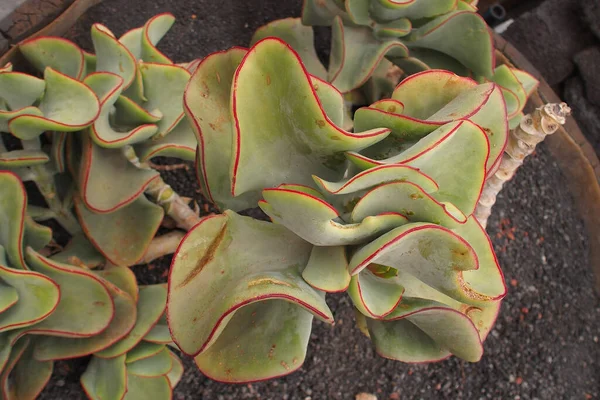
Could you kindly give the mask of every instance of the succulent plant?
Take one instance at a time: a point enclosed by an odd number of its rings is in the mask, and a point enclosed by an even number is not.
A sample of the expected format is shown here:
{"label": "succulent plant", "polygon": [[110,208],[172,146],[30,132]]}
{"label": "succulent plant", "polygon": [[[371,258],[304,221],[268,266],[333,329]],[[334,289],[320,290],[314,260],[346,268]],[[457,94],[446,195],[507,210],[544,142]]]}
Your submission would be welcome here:
{"label": "succulent plant", "polygon": [[[149,160],[156,156],[173,156],[192,161],[195,157],[196,139],[184,116],[180,98],[191,73],[182,66],[175,65],[154,47],[174,21],[171,14],[162,14],[117,39],[106,27],[96,24],[91,28],[95,54],[88,53],[63,38],[42,37],[19,44],[23,56],[44,75],[42,79],[16,71],[9,65],[0,70],[0,131],[5,135],[0,142],[0,179],[4,190],[0,194],[0,211],[5,227],[0,234],[0,265],[4,296],[1,304],[2,346],[0,353],[3,398],[35,398],[51,376],[53,361],[94,355],[81,382],[91,399],[146,398],[168,399],[182,374],[182,363],[166,346],[172,344],[164,314],[166,303],[166,285],[138,286],[134,274],[128,267],[148,258],[148,250],[165,213],[174,217],[179,227],[187,230],[199,217],[150,167]],[[174,232],[158,239],[152,258],[172,251],[182,233]],[[34,221],[55,220],[70,238],[64,249],[55,243],[51,229]],[[43,198],[43,206],[28,204],[23,182],[33,182]],[[174,238],[164,251],[164,238]]]}
{"label": "succulent plant", "polygon": [[[172,260],[167,310],[173,340],[183,352],[193,356],[202,373],[223,382],[247,382],[285,375],[300,367],[305,357],[313,315],[329,324],[334,319],[324,299],[326,293],[348,291],[357,312],[357,319],[382,356],[408,362],[437,361],[453,355],[476,362],[482,355],[482,344],[495,319],[506,288],[488,236],[472,215],[485,180],[498,164],[507,141],[507,114],[501,88],[493,82],[481,84],[447,71],[429,70],[405,79],[388,98],[356,111],[353,132],[344,131],[344,97],[334,86],[307,72],[299,55],[288,44],[277,38],[264,38],[248,50],[237,48],[215,53],[200,62],[185,91],[184,107],[198,137],[198,177],[205,194],[223,209],[231,209],[208,218],[189,231]],[[234,213],[257,203],[273,223],[260,221]]]}
{"label": "succulent plant", "polygon": [[[290,18],[274,21],[258,29],[253,36],[252,44],[268,36],[278,37],[285,41],[297,51],[309,72],[319,78],[326,80],[346,95],[346,100],[359,105],[372,103],[390,95],[400,77],[434,69],[449,70],[461,76],[470,77],[481,83],[491,80],[500,86],[508,106],[508,113],[512,126],[516,126],[520,120],[527,98],[537,85],[538,81],[526,72],[504,65],[495,68],[496,60],[491,33],[483,19],[477,14],[476,1],[445,1],[409,0],[405,1],[377,0],[306,0],[303,5],[302,18]],[[328,69],[323,66],[314,48],[313,26],[323,25],[332,27],[331,48]]]}

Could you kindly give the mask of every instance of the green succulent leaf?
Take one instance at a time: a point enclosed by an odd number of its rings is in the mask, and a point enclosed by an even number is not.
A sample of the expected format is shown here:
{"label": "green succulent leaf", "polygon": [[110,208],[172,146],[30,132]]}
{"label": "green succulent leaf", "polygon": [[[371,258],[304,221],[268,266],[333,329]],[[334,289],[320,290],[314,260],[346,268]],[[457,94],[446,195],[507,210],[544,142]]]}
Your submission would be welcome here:
{"label": "green succulent leaf", "polygon": [[341,292],[346,290],[350,282],[350,276],[347,269],[348,263],[344,246],[338,246],[320,247],[314,246],[311,252],[310,258],[302,274],[303,279],[316,289],[326,292]]}
{"label": "green succulent leaf", "polygon": [[184,369],[183,364],[181,361],[173,352],[169,351],[169,354],[172,360],[172,364],[173,366],[171,370],[166,376],[169,381],[171,388],[175,388],[181,379],[183,375]]}
{"label": "green succulent leaf", "polygon": [[92,354],[102,350],[112,345],[121,339],[133,329],[137,312],[135,301],[125,292],[105,279],[102,279],[103,284],[107,287],[112,298],[115,310],[114,315],[107,328],[98,334],[88,338],[69,338],[54,336],[42,336],[37,339],[35,343],[35,357],[37,360],[44,361],[75,358]]}
{"label": "green succulent leaf", "polygon": [[376,20],[381,21],[395,20],[401,18],[417,19],[430,18],[447,13],[455,9],[457,0],[375,0],[371,2],[372,4],[371,13]]}
{"label": "green succulent leaf", "polygon": [[260,198],[260,194],[257,190],[237,197],[232,197],[229,173],[230,164],[233,157],[233,119],[231,115],[231,90],[234,74],[241,61],[248,51],[241,48],[233,48],[227,51],[214,53],[202,60],[189,82],[184,93],[184,106],[188,119],[191,123],[199,144],[197,156],[197,175],[203,183],[205,195],[221,209],[241,210],[255,206]]}
{"label": "green succulent leaf", "polygon": [[257,29],[252,38],[251,42],[251,46],[263,39],[269,37],[276,37],[287,43],[297,52],[309,73],[321,79],[327,79],[327,71],[320,61],[316,53],[314,46],[314,37],[312,27],[303,25],[300,18],[288,18],[284,19],[276,20]]}
{"label": "green succulent leaf", "polygon": [[387,358],[408,362],[429,362],[442,360],[453,354],[468,361],[475,362],[480,360],[483,351],[479,334],[471,321],[463,314],[455,310],[438,305],[423,308],[413,314],[400,319],[383,321],[367,318],[367,324],[371,338],[376,347],[378,354]]}
{"label": "green succulent leaf", "polygon": [[239,309],[230,319],[227,325],[210,347],[195,357],[196,363],[203,374],[214,380],[229,383],[242,383],[274,378],[289,374],[301,367],[304,361],[312,323],[313,315],[304,309],[287,301],[274,299],[250,304]]}
{"label": "green succulent leaf", "polygon": [[389,22],[381,24],[376,24],[373,29],[376,37],[381,38],[390,38],[388,37],[397,38],[409,35],[412,29],[412,24],[410,20],[406,18],[401,18],[396,20]]}
{"label": "green succulent leaf", "polygon": [[349,19],[355,24],[360,25],[370,25],[371,21],[369,14],[370,4],[370,0],[346,0],[345,3],[345,9]]}
{"label": "green succulent leaf", "polygon": [[34,340],[27,348],[14,367],[9,376],[11,395],[10,397],[5,396],[6,399],[35,399],[39,395],[50,379],[53,369],[53,362],[49,361],[40,361],[34,358],[34,346],[36,342]]}
{"label": "green succulent leaf", "polygon": [[2,399],[11,399],[16,397],[16,389],[11,379],[10,375],[18,362],[23,356],[29,345],[29,338],[26,338],[19,340],[13,345],[8,358],[0,374],[0,393]]}
{"label": "green succulent leaf", "polygon": [[406,43],[409,48],[425,48],[435,50],[446,54],[457,60],[477,74],[488,77],[493,76],[494,60],[494,50],[492,38],[486,23],[482,17],[476,13],[465,11],[455,11],[440,16],[412,31]]}
{"label": "green succulent leaf", "polygon": [[50,157],[52,160],[53,165],[57,173],[61,173],[66,172],[66,157],[65,152],[68,133],[66,132],[55,132],[53,135],[51,148],[50,153]]}
{"label": "green succulent leaf", "polygon": [[[42,112],[38,108],[33,106],[29,107],[22,108],[15,111],[7,111],[3,110],[0,103],[0,132],[10,132],[9,123],[12,119],[22,115],[42,117]],[[2,101],[0,98],[0,102]]]}
{"label": "green succulent leaf", "polygon": [[[243,330],[250,329],[249,315],[244,312],[250,304],[271,299],[279,299],[291,302],[293,306],[309,312],[293,312],[299,317],[310,320],[310,313],[327,322],[332,322],[333,318],[321,294],[303,280],[301,274],[309,259],[312,246],[281,226],[240,216],[230,211],[220,215],[208,217],[191,230],[181,244],[174,258],[171,269],[168,304],[168,320],[175,343],[187,354],[195,355],[213,347],[221,334],[229,329],[238,330],[233,321],[240,312],[248,326]],[[281,331],[280,336],[284,341],[287,333],[297,332],[295,328],[290,331]],[[255,347],[264,346],[253,339],[247,343],[254,343]],[[225,344],[233,349],[225,338],[220,347]],[[304,326],[299,321],[292,326]],[[284,325],[275,323],[279,330]],[[248,245],[250,239],[253,245]]]}
{"label": "green succulent leaf", "polygon": [[420,187],[411,182],[390,182],[376,187],[364,195],[358,202],[352,211],[351,220],[357,223],[368,217],[382,214],[386,212],[394,212],[404,215],[410,222],[429,222],[439,224],[449,228],[453,228],[467,221],[467,217],[451,203],[441,203],[437,201]]}
{"label": "green succulent leaf", "polygon": [[172,340],[167,321],[165,312],[161,317],[159,321],[148,333],[144,338],[144,340],[153,343],[164,344],[168,344],[172,343]]}
{"label": "green succulent leaf", "polygon": [[481,128],[468,120],[463,120],[446,124],[422,139],[407,150],[394,157],[383,160],[373,160],[355,153],[348,153],[349,159],[363,170],[379,165],[400,163],[414,167],[429,176],[439,184],[439,190],[431,195],[438,201],[451,203],[466,215],[470,215],[473,211],[479,198],[486,175],[486,165],[489,154],[489,143],[487,136]]}
{"label": "green succulent leaf", "polygon": [[151,285],[147,286],[140,286],[139,297],[137,308],[137,314],[134,327],[126,336],[116,343],[106,349],[96,353],[96,357],[107,358],[116,357],[126,353],[133,349],[152,328],[156,323],[165,310],[167,291],[164,285]]}
{"label": "green succulent leaf", "polygon": [[128,374],[143,377],[157,377],[165,375],[172,369],[172,361],[169,350],[163,345],[161,351],[151,356],[127,363],[127,368]]}
{"label": "green succulent leaf", "polygon": [[524,89],[527,97],[528,99],[538,87],[540,82],[534,76],[523,70],[520,70],[513,68],[511,70],[518,80]]}
{"label": "green succulent leaf", "polygon": [[[321,107],[312,87],[310,77],[304,69],[298,57],[284,42],[274,38],[267,38],[258,43],[251,49],[238,68],[233,82],[232,107],[235,122],[234,157],[231,173],[232,185],[231,192],[235,196],[288,182],[307,185],[312,185],[311,173],[333,180],[341,178],[345,165],[342,152],[353,149],[358,150],[384,139],[390,131],[383,129],[375,129],[367,132],[349,133],[334,125]],[[268,174],[258,174],[252,171],[257,152],[262,153],[263,168],[272,172]],[[251,103],[243,99],[255,98]]]}
{"label": "green succulent leaf", "polygon": [[160,156],[167,157],[174,157],[189,161],[194,161],[196,156],[196,150],[199,144],[187,118],[184,117],[167,136],[156,140],[146,140],[134,146],[138,158],[143,162],[150,160],[151,158]]}
{"label": "green succulent leaf", "polygon": [[[111,149],[98,146],[93,142],[89,135],[81,135],[82,142],[81,165],[77,172],[81,197],[87,208],[96,213],[113,213],[136,201],[151,182],[159,176],[157,170],[138,168],[128,160],[120,149]],[[117,175],[120,179],[114,179]],[[126,186],[121,182],[127,182]]]}
{"label": "green succulent leaf", "polygon": [[390,230],[408,222],[405,216],[392,212],[366,218],[358,224],[346,224],[339,221],[340,216],[337,210],[327,202],[304,192],[278,188],[264,190],[263,195],[266,201],[260,201],[259,206],[275,222],[284,226],[308,242],[316,246],[333,246],[355,244],[360,244]]}
{"label": "green succulent leaf", "polygon": [[146,62],[154,62],[168,64],[173,63],[157,49],[156,45],[171,27],[175,19],[173,15],[169,13],[162,13],[151,18],[141,27],[130,30],[123,35],[119,40],[124,45],[128,48],[136,60],[142,60]]}
{"label": "green succulent leaf", "polygon": [[135,275],[131,269],[129,268],[120,267],[109,264],[104,267],[104,269],[95,271],[97,275],[117,286],[118,288],[122,290],[137,303],[139,299],[139,287]]}
{"label": "green succulent leaf", "polygon": [[113,112],[115,102],[119,99],[123,88],[123,79],[119,76],[109,72],[97,72],[85,78],[84,83],[88,85],[96,94],[100,100],[101,108],[101,112],[89,130],[90,135],[95,144],[102,147],[109,148],[114,148],[143,141],[153,136],[158,130],[157,125],[150,123],[134,126],[123,126],[122,129],[116,130],[111,123]]}
{"label": "green succulent leaf", "polygon": [[127,374],[127,391],[123,400],[142,400],[151,399],[163,399],[167,400],[172,398],[172,389],[169,380],[166,375],[162,376],[147,378],[128,373]]}
{"label": "green succulent leaf", "polygon": [[44,79],[46,83],[46,89],[38,107],[43,116],[24,114],[12,118],[9,122],[9,129],[12,134],[23,140],[33,139],[45,131],[50,130],[65,132],[77,131],[92,124],[99,114],[100,106],[98,99],[92,90],[86,85],[49,67],[44,72]]}
{"label": "green succulent leaf", "polygon": [[31,106],[39,100],[44,92],[45,86],[44,80],[19,72],[10,72],[0,72],[0,98],[4,103],[8,110],[15,111],[26,107]]}
{"label": "green succulent leaf", "polygon": [[165,349],[165,346],[161,344],[151,343],[146,341],[142,341],[127,353],[126,363],[132,363],[149,358],[161,352]]}
{"label": "green succulent leaf", "polygon": [[116,39],[113,33],[105,26],[95,23],[91,29],[91,36],[96,54],[96,72],[109,72],[121,77],[124,89],[129,87],[133,82],[135,78],[137,65],[136,59],[126,47]]}
{"label": "green succulent leaf", "polygon": [[478,260],[475,252],[468,242],[450,230],[437,225],[424,223],[411,223],[395,229],[380,237],[356,251],[349,262],[349,271],[355,275],[373,263],[388,266],[411,274],[433,288],[456,300],[471,304],[482,297],[476,292],[471,288],[466,288],[462,275],[463,271],[476,270],[478,266]]}
{"label": "green succulent leaf", "polygon": [[336,17],[332,26],[332,41],[331,56],[328,74],[328,80],[342,92],[347,92],[364,84],[384,57],[388,55],[392,57],[407,57],[408,49],[402,42],[392,39],[382,41],[375,38],[371,29],[367,27],[351,27],[343,24],[341,17]]}
{"label": "green succulent leaf", "polygon": [[[513,118],[522,111],[526,104],[528,95],[523,84],[519,80],[513,69],[504,64],[495,69],[494,74],[491,79],[496,83],[502,87],[503,91],[506,95],[507,99],[506,103],[507,107],[508,118]],[[530,91],[532,86],[535,87],[535,83],[530,80],[526,80]],[[521,74],[521,78],[525,80],[526,75]],[[514,97],[516,97],[516,102],[514,102]]]}
{"label": "green succulent leaf", "polygon": [[353,276],[348,289],[348,293],[353,302],[355,307],[364,315],[371,318],[382,319],[393,311],[401,301],[405,288],[397,279],[389,279],[378,276],[368,269],[365,269]]}
{"label": "green succulent leaf", "polygon": [[80,380],[82,386],[87,396],[92,400],[113,399],[121,400],[124,397],[128,387],[127,382],[128,382],[125,361],[126,356],[125,354],[112,358],[106,359],[95,357],[92,358]]}
{"label": "green succulent leaf", "polygon": [[158,127],[158,131],[155,136],[157,139],[165,136],[170,133],[184,116],[183,106],[181,100],[181,93],[183,93],[191,75],[185,68],[176,65],[168,64],[162,64],[142,62],[139,66],[141,73],[143,83],[144,93],[148,100],[143,106],[147,110],[151,112],[157,109],[162,113],[162,118],[157,123]]}
{"label": "green succulent leaf", "polygon": [[115,314],[115,305],[106,284],[90,271],[51,260],[28,248],[26,252],[26,257],[28,264],[34,271],[44,274],[56,282],[60,287],[60,299],[55,311],[49,316],[34,326],[29,328],[28,332],[33,333],[55,335],[66,337],[88,337],[100,334],[109,326]]}
{"label": "green succulent leaf", "polygon": [[[4,250],[0,245],[0,278],[2,282],[3,309],[0,315],[0,332],[30,326],[46,319],[57,307],[60,296],[58,284],[51,279],[37,272],[9,268],[5,265]],[[17,301],[11,304],[15,299],[15,291]]]}
{"label": "green succulent leaf", "polygon": [[25,221],[23,243],[23,247],[24,251],[27,247],[30,247],[37,251],[39,251],[48,245],[52,240],[52,231],[49,227],[36,223],[30,216],[26,216]]}
{"label": "green succulent leaf", "polygon": [[140,195],[132,202],[108,214],[98,214],[88,208],[79,196],[75,196],[75,208],[83,229],[87,237],[98,251],[111,262],[116,265],[125,267],[133,265],[142,258],[162,221],[165,211],[159,206],[147,199],[144,195]]}
{"label": "green succulent leaf", "polygon": [[0,193],[0,220],[2,224],[2,229],[0,229],[0,246],[6,251],[6,255],[11,266],[23,269],[27,269],[24,259],[23,248],[23,242],[25,226],[25,215],[27,208],[27,198],[24,186],[19,178],[14,173],[7,171],[0,171],[0,185],[3,189]]}
{"label": "green succulent leaf", "polygon": [[[49,257],[50,258],[55,261],[81,267],[92,268],[96,267],[105,262],[105,258],[99,253],[85,236],[81,232],[71,238],[71,240],[62,251]],[[105,270],[101,271],[103,275],[107,271]]]}
{"label": "green succulent leaf", "polygon": [[404,165],[383,165],[362,171],[350,178],[335,182],[326,181],[318,177],[312,176],[321,192],[336,195],[350,194],[363,191],[385,183],[394,182],[411,182],[418,186],[427,193],[436,192],[439,188],[438,184],[432,179],[418,170],[414,168]]}
{"label": "green succulent leaf", "polygon": [[342,2],[337,2],[341,4],[336,4],[336,0],[307,0],[303,1],[302,14],[302,22],[304,25],[321,26],[328,26],[332,25],[335,16],[339,15],[348,19]]}
{"label": "green succulent leaf", "polygon": [[63,74],[75,79],[82,80],[86,73],[86,65],[83,52],[77,45],[70,41],[59,37],[37,37],[19,44],[19,50],[30,63],[40,72],[45,72],[46,68],[49,67]]}

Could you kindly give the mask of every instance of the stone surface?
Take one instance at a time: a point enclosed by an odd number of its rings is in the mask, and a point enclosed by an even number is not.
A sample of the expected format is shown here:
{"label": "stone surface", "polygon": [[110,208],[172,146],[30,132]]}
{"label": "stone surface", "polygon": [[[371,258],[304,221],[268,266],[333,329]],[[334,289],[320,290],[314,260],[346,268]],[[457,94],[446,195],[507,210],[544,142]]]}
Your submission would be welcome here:
{"label": "stone surface", "polygon": [[[567,102],[572,109],[573,115],[578,123],[582,131],[596,152],[600,157],[600,108],[591,103],[586,97],[586,92],[583,80],[579,77],[575,77],[568,80],[565,85],[564,96]],[[597,75],[595,83],[600,83]],[[596,91],[596,96],[599,94]]]}
{"label": "stone surface", "polygon": [[596,0],[588,0],[582,2],[582,8],[584,19],[588,26],[591,31],[595,34],[598,39],[600,39],[600,3]]}
{"label": "stone surface", "polygon": [[580,2],[571,0],[547,0],[536,9],[521,16],[508,28],[504,35],[511,43],[529,59],[545,78],[552,87],[563,81],[574,72],[575,66],[572,60],[575,54],[595,43],[595,37],[582,20]]}
{"label": "stone surface", "polygon": [[600,46],[595,46],[580,52],[575,56],[574,60],[578,68],[579,73],[583,80],[586,98],[596,106],[600,106]]}

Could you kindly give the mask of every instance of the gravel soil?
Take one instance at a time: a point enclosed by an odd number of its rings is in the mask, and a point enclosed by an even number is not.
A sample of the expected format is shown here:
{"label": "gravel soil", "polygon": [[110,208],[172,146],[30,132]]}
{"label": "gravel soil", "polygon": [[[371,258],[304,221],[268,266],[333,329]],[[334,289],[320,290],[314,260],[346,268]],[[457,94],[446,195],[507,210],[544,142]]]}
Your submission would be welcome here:
{"label": "gravel soil", "polygon": [[[344,295],[327,296],[337,322],[333,328],[315,321],[305,364],[299,371],[278,380],[245,385],[227,385],[211,381],[199,373],[192,360],[184,357],[186,372],[174,392],[174,399],[236,400],[241,399],[353,399],[360,392],[372,393],[380,399],[600,399],[600,302],[593,289],[594,280],[587,260],[587,242],[583,225],[561,171],[542,143],[499,196],[488,229],[504,271],[509,291],[494,329],[485,343],[485,355],[479,363],[473,364],[454,358],[437,364],[410,365],[384,359],[376,355],[372,345],[355,327],[349,298]],[[187,61],[233,45],[247,45],[254,30],[259,26],[274,19],[300,15],[300,1],[281,1],[197,0],[153,0],[143,1],[106,0],[86,14],[71,31],[70,38],[87,48],[91,47],[88,31],[93,22],[102,22],[119,35],[128,29],[141,25],[154,14],[169,11],[175,14],[177,22],[159,47],[177,62]],[[85,398],[78,381],[87,360],[57,362],[52,379],[40,399],[74,399]],[[192,168],[163,172],[164,177],[180,194],[195,198],[202,204]],[[165,282],[170,259],[166,257],[148,266],[133,267],[142,283]],[[159,160],[170,164],[174,160]]]}

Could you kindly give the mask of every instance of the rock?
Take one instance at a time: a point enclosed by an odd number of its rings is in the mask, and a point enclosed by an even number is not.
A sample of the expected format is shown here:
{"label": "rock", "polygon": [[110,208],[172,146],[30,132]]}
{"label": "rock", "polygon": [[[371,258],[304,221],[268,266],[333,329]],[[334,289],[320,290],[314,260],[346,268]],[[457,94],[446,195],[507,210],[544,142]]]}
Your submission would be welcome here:
{"label": "rock", "polygon": [[564,93],[565,99],[573,111],[573,115],[580,127],[582,131],[598,155],[600,156],[600,107],[596,107],[586,99],[585,94],[583,80],[579,77],[570,78],[566,83]]}
{"label": "rock", "polygon": [[362,392],[364,393],[360,393],[355,396],[355,400],[377,400],[377,398],[375,395]]}
{"label": "rock", "polygon": [[597,106],[600,106],[600,47],[596,46],[580,52],[576,55],[574,59],[584,83],[586,98],[592,103]]}
{"label": "rock", "polygon": [[582,8],[584,19],[590,29],[599,40],[600,38],[600,3],[596,1],[582,1]]}
{"label": "rock", "polygon": [[595,41],[594,35],[587,29],[581,18],[581,10],[578,1],[566,0],[546,0],[539,7],[519,17],[507,30],[503,35],[530,60],[545,78],[551,86],[558,84],[571,75],[575,67],[572,59],[578,52],[592,45]]}

